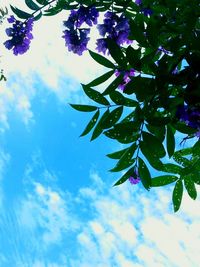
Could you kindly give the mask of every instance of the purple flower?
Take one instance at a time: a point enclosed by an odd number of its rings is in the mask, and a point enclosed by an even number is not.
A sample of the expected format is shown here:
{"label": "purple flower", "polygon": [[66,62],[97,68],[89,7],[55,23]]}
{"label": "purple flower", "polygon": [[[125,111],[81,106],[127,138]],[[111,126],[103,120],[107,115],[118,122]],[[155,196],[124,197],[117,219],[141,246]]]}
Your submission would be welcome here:
{"label": "purple flower", "polygon": [[77,28],[81,27],[82,24],[85,23],[90,26],[94,25],[92,24],[97,24],[97,19],[99,15],[99,14],[96,8],[94,7],[88,7],[80,6],[80,8],[76,11],[77,10],[72,10],[69,17],[67,21],[64,22],[64,26],[65,26],[70,29],[73,28],[73,29],[79,27]]}
{"label": "purple flower", "polygon": [[81,55],[82,55],[83,51],[87,50],[87,45],[90,38],[88,36],[90,29],[78,29],[76,30],[65,30],[63,33],[65,34],[62,36],[65,40],[65,46],[68,47],[68,51],[71,51],[76,54]]}
{"label": "purple flower", "polygon": [[6,34],[12,38],[4,42],[5,47],[10,50],[13,49],[13,51],[14,55],[23,54],[29,49],[31,40],[33,39],[33,36],[31,32],[32,32],[34,19],[32,18],[31,18],[24,22],[19,21],[14,18],[14,16],[11,16],[8,20],[9,23],[13,24],[12,27],[6,29]]}
{"label": "purple flower", "polygon": [[128,38],[130,31],[130,27],[128,19],[123,15],[119,16],[115,13],[109,11],[105,13],[104,18],[103,24],[99,24],[97,27],[101,36],[104,37],[104,42],[102,38],[98,39],[97,40],[97,49],[99,52],[103,52],[105,54],[108,48],[107,49],[106,38],[108,38],[114,40],[119,46],[124,44],[125,43],[130,44],[132,41],[128,39]]}
{"label": "purple flower", "polygon": [[122,74],[123,76],[123,80],[121,84],[119,84],[118,88],[123,91],[124,91],[125,87],[131,80],[131,78],[129,78],[135,76],[135,71],[133,68],[127,71],[125,71],[115,70],[115,74],[117,77]]}
{"label": "purple flower", "polygon": [[180,121],[185,122],[185,124],[195,129],[200,130],[200,107],[190,107],[186,105],[181,105],[183,106],[179,106],[177,110],[176,115]]}
{"label": "purple flower", "polygon": [[139,176],[135,173],[135,175],[136,176],[132,177],[133,176],[129,177],[129,182],[132,184],[138,184],[141,180]]}
{"label": "purple flower", "polygon": [[135,0],[135,4],[140,5],[142,4],[142,0]]}
{"label": "purple flower", "polygon": [[97,39],[96,45],[97,43],[97,48],[96,48],[99,53],[103,52],[101,53],[106,54],[107,48],[108,50],[106,39],[104,38],[99,38],[101,39]]}
{"label": "purple flower", "polygon": [[87,7],[81,6],[77,11],[73,10],[72,10],[68,19],[68,20],[63,22],[63,24],[66,28],[68,28],[63,31],[64,35],[62,36],[65,40],[65,44],[69,51],[71,51],[76,54],[81,55],[82,55],[83,51],[87,50],[87,45],[90,38],[88,36],[90,29],[82,29],[80,28],[83,23],[85,23],[90,26],[97,23],[97,19],[99,15],[98,10],[94,7]]}
{"label": "purple flower", "polygon": [[198,132],[196,132],[196,137],[200,139],[200,128]]}
{"label": "purple flower", "polygon": [[142,10],[141,10],[144,15],[147,16],[151,16],[153,14],[153,10],[152,10],[149,8],[142,8]]}
{"label": "purple flower", "polygon": [[99,14],[96,8],[94,7],[86,7],[82,6],[78,9],[77,13],[78,17],[77,26],[80,27],[84,22],[88,25],[90,26],[97,24],[97,19],[99,15]]}

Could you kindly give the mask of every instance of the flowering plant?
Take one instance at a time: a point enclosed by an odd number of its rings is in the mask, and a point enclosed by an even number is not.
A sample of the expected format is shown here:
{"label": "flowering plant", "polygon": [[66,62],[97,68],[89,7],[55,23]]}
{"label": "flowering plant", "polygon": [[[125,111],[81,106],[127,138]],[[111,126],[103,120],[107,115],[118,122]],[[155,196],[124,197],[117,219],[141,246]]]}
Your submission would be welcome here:
{"label": "flowering plant", "polygon": [[[195,185],[200,183],[200,61],[200,52],[199,48],[200,38],[199,24],[200,10],[199,1],[181,0],[183,1],[113,0],[68,1],[64,0],[25,0],[26,4],[32,11],[28,13],[17,8],[11,6],[12,11],[25,22],[18,21],[13,15],[8,20],[13,26],[5,31],[10,38],[4,43],[7,48],[12,50],[15,55],[24,54],[29,48],[30,42],[33,37],[31,32],[34,21],[38,20],[45,16],[53,16],[62,11],[71,10],[70,14],[63,23],[64,28],[62,36],[69,51],[81,55],[88,50],[90,29],[96,25],[100,35],[96,42],[97,52],[89,51],[92,58],[98,63],[109,69],[105,74],[97,78],[88,84],[82,86],[85,93],[96,104],[88,105],[70,104],[74,109],[84,112],[95,112],[81,136],[85,135],[92,131],[91,141],[95,139],[101,134],[120,143],[124,146],[122,150],[108,154],[108,157],[117,160],[116,166],[110,171],[117,172],[125,171],[115,185],[119,185],[129,180],[132,185],[140,182],[147,190],[153,187],[175,184],[172,198],[175,212],[180,208],[184,187],[191,198],[196,200],[197,194]],[[182,148],[176,142],[176,135],[182,135],[183,140],[192,139],[194,144],[190,147]],[[107,81],[111,76],[114,80],[101,92],[93,88]],[[150,169],[161,173],[155,177],[151,177]],[[97,23],[101,11],[104,17],[103,23]],[[170,163],[166,162],[170,159]]]}

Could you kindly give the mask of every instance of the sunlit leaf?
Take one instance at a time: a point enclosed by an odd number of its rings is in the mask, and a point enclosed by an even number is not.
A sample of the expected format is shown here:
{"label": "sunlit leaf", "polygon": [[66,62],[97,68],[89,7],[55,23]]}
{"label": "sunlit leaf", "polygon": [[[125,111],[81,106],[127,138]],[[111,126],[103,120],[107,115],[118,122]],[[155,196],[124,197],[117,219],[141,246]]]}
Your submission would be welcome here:
{"label": "sunlit leaf", "polygon": [[181,204],[183,193],[183,184],[181,179],[180,179],[176,182],[173,192],[172,199],[174,208],[174,212],[177,212],[179,209]]}
{"label": "sunlit leaf", "polygon": [[139,176],[145,189],[149,190],[151,186],[151,176],[149,170],[146,165],[144,161],[140,158],[138,159],[139,167]]}
{"label": "sunlit leaf", "polygon": [[188,194],[193,200],[195,200],[197,196],[197,193],[194,182],[191,178],[190,176],[186,176],[185,178],[184,176],[184,184]]}
{"label": "sunlit leaf", "polygon": [[174,182],[178,179],[178,177],[169,175],[161,175],[163,176],[158,176],[152,179],[152,187],[156,187],[163,186],[170,184]]}

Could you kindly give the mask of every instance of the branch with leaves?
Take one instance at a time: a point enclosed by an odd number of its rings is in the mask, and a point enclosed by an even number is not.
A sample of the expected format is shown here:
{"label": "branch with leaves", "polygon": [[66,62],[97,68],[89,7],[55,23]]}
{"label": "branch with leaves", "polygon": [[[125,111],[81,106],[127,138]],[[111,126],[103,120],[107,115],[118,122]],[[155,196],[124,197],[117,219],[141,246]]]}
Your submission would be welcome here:
{"label": "branch with leaves", "polygon": [[[96,139],[102,134],[108,138],[118,142],[123,145],[123,149],[106,155],[111,159],[118,160],[111,172],[123,172],[123,174],[114,185],[119,185],[128,180],[133,184],[141,182],[148,191],[151,187],[165,186],[171,184],[175,184],[172,197],[175,212],[180,208],[184,187],[191,198],[196,200],[197,194],[195,184],[200,184],[200,95],[200,52],[199,48],[200,38],[200,10],[199,1],[195,0],[169,1],[153,1],[145,0],[141,1],[103,0],[68,1],[64,0],[24,0],[31,12],[26,12],[15,7],[11,6],[12,12],[25,22],[18,22],[13,18],[9,21],[22,27],[17,29],[13,26],[8,35],[12,37],[7,42],[7,49],[13,49],[15,54],[23,54],[28,50],[32,36],[30,32],[33,22],[39,20],[44,16],[53,16],[61,12],[71,11],[64,24],[63,36],[68,51],[81,55],[88,50],[90,28],[96,25],[100,36],[97,40],[96,47],[97,52],[89,51],[90,55],[95,61],[109,70],[104,74],[87,84],[82,86],[84,92],[94,104],[88,105],[70,104],[75,109],[82,112],[95,112],[81,135],[84,136],[92,132],[91,141]],[[176,143],[176,135],[184,135],[183,140],[193,139],[194,146],[187,148],[179,149]],[[103,92],[99,92],[98,87],[106,82],[113,77],[112,82],[104,88]],[[159,176],[151,177],[151,169],[161,172]],[[98,24],[98,18],[101,11],[104,16],[103,23]],[[17,42],[14,33],[20,35],[21,40]],[[31,21],[31,27],[27,24]],[[169,159],[171,163],[166,163]]]}

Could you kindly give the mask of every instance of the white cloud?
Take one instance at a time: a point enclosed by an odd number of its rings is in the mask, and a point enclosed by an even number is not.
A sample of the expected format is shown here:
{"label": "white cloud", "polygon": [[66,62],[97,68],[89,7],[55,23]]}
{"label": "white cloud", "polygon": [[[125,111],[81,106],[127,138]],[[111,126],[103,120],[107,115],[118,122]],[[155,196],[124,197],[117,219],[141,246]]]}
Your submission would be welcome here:
{"label": "white cloud", "polygon": [[[0,46],[1,54],[1,64],[8,79],[8,82],[1,82],[0,97],[0,121],[3,130],[9,127],[8,115],[13,109],[19,114],[26,125],[31,121],[34,121],[34,116],[31,105],[33,99],[38,96],[42,97],[41,92],[43,90],[49,91],[56,95],[62,103],[68,103],[71,101],[79,103],[88,102],[87,98],[80,95],[80,83],[87,83],[100,74],[105,72],[103,68],[98,64],[86,53],[81,57],[68,52],[62,37],[63,26],[63,22],[68,16],[68,12],[64,12],[54,17],[44,17],[39,21],[35,23],[33,31],[34,38],[31,43],[31,47],[26,54],[19,56],[15,56],[3,46],[3,42],[8,38],[3,30],[9,26],[6,19],[1,27],[2,33]],[[14,6],[23,7],[22,1],[10,1]],[[3,1],[2,4],[8,5],[9,1]],[[41,90],[41,83],[43,88]]]}
{"label": "white cloud", "polygon": [[38,227],[42,228],[41,241],[47,246],[52,244],[62,242],[62,234],[70,229],[72,231],[76,228],[78,224],[74,222],[71,226],[71,224],[73,221],[73,217],[69,212],[67,203],[61,192],[54,190],[50,186],[45,186],[39,183],[34,183],[35,190],[32,194],[28,194],[26,199],[22,200],[19,215],[21,222],[23,226],[32,230],[36,230]]}
{"label": "white cloud", "polygon": [[[132,187],[127,183],[117,188],[105,189],[101,194],[98,190],[98,183],[89,188],[81,189],[80,194],[82,198],[87,198],[93,215],[86,225],[77,236],[78,246],[78,256],[79,260],[71,260],[71,266],[85,266],[115,266],[119,267],[154,266],[194,266],[198,267],[200,260],[200,256],[197,249],[200,245],[200,235],[198,235],[198,226],[200,222],[200,217],[199,208],[200,200],[192,201],[185,195],[180,213],[174,214],[172,208],[169,211],[169,204],[171,201],[171,193],[164,189],[153,190],[147,195],[144,191],[134,192],[138,186]],[[187,211],[193,210],[192,214]],[[92,257],[90,252],[92,250]]]}
{"label": "white cloud", "polygon": [[[32,189],[26,184],[29,189],[24,197],[16,205],[14,213],[16,217],[8,222],[5,218],[6,232],[11,240],[15,237],[10,246],[17,249],[21,244],[25,245],[28,241],[32,244],[26,248],[21,256],[17,254],[10,255],[22,262],[17,266],[22,267],[26,266],[22,258],[29,261],[31,266],[49,266],[88,267],[92,266],[103,267],[109,267],[114,266],[118,267],[163,266],[176,266],[199,267],[200,257],[198,249],[200,245],[199,225],[200,221],[199,205],[200,200],[192,201],[184,195],[183,204],[179,213],[174,214],[170,207],[171,195],[168,190],[156,188],[158,189],[147,192],[138,186],[132,186],[128,183],[112,188],[103,182],[99,175],[93,171],[91,175],[91,182],[89,187],[81,188],[78,194],[73,195],[68,192],[64,192],[56,186],[56,179],[52,180],[51,176],[46,174],[50,179],[48,184],[46,178],[44,183],[28,180],[32,185]],[[51,248],[57,249],[57,260],[45,260],[51,252]],[[2,254],[2,261],[7,259],[6,255]],[[35,259],[30,255],[34,251]]]}

